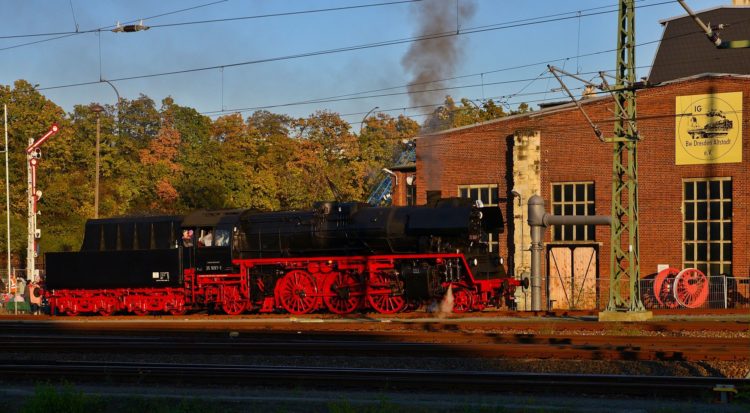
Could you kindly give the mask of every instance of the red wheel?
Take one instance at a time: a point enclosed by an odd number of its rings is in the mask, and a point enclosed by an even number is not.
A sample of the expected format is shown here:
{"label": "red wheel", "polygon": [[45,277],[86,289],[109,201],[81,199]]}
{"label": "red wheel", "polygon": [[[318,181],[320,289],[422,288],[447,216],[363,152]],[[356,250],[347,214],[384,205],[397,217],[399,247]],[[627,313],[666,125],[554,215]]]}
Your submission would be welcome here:
{"label": "red wheel", "polygon": [[368,302],[373,309],[380,313],[387,314],[391,314],[396,313],[404,309],[406,305],[406,301],[403,295],[403,289],[397,277],[383,274],[379,272],[375,272],[370,275],[368,294],[367,297]]}
{"label": "red wheel", "polygon": [[238,315],[244,312],[246,306],[244,302],[240,301],[226,301],[222,303],[222,308],[226,314],[231,315]]}
{"label": "red wheel", "polygon": [[680,272],[675,279],[674,284],[675,299],[681,305],[688,308],[697,308],[703,305],[708,297],[709,291],[709,282],[707,277],[700,271],[694,268],[689,268]]}
{"label": "red wheel", "polygon": [[238,286],[226,286],[223,290],[222,308],[226,314],[231,315],[238,315],[242,313],[246,308],[246,304],[241,295]]}
{"label": "red wheel", "polygon": [[305,314],[313,311],[317,306],[317,288],[315,280],[309,273],[301,270],[292,270],[278,281],[277,292],[279,298],[282,306],[290,313],[295,314]]}
{"label": "red wheel", "polygon": [[98,312],[101,316],[105,316],[105,317],[113,315],[115,311],[114,307],[103,307],[105,308],[100,308]]}
{"label": "red wheel", "polygon": [[168,312],[172,315],[176,316],[180,316],[186,314],[188,309],[185,305],[185,300],[184,296],[177,295],[172,301],[168,303]]}
{"label": "red wheel", "polygon": [[337,314],[349,314],[359,308],[362,302],[363,294],[362,290],[363,286],[358,276],[352,273],[345,272],[343,273],[333,273],[328,275],[325,280],[323,287],[325,304],[330,311]]}
{"label": "red wheel", "polygon": [[674,268],[667,268],[658,273],[654,280],[653,289],[654,297],[660,306],[668,308],[675,308],[679,305],[675,299],[675,296],[673,288],[675,279],[679,273],[679,270]]}
{"label": "red wheel", "polygon": [[102,316],[110,316],[117,311],[117,305],[118,303],[115,297],[109,296],[100,296],[98,304],[98,313]]}
{"label": "red wheel", "polygon": [[454,293],[454,298],[453,313],[464,313],[471,310],[473,307],[473,294],[468,290],[463,288],[459,288]]}
{"label": "red wheel", "polygon": [[150,313],[148,310],[141,308],[133,308],[132,311],[133,314],[137,316],[145,316],[149,314]]}

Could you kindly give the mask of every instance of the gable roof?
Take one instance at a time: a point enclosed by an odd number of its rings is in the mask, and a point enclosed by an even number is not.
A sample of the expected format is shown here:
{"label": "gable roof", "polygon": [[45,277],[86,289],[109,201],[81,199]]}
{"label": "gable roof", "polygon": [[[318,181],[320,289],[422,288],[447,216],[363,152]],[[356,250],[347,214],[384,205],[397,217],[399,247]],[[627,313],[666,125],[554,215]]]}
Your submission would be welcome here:
{"label": "gable roof", "polygon": [[[665,29],[648,78],[648,83],[655,84],[705,73],[750,74],[750,49],[717,49],[687,14],[662,21]],[[729,25],[720,34],[721,39],[726,41],[750,39],[750,7],[719,7],[696,13],[704,23],[714,25],[720,24]]]}

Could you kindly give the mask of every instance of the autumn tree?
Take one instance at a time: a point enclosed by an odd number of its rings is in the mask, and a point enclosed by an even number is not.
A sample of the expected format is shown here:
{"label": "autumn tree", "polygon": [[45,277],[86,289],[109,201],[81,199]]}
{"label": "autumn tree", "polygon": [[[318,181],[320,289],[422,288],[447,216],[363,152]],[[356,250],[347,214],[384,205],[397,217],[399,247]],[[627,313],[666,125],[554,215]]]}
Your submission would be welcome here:
{"label": "autumn tree", "polygon": [[309,203],[318,200],[364,200],[366,190],[364,177],[365,163],[361,160],[359,143],[356,136],[350,132],[350,125],[336,113],[325,111],[319,111],[307,118],[299,119],[294,123],[295,128],[293,136],[299,147],[289,165],[289,170],[295,186],[295,190],[299,194],[298,201]]}
{"label": "autumn tree", "polygon": [[179,195],[174,185],[179,181],[183,167],[177,162],[181,140],[180,134],[174,126],[173,114],[165,111],[160,127],[155,138],[148,143],[147,147],[139,151],[139,157],[143,173],[139,175],[144,178],[140,183],[143,190],[134,208],[138,210],[168,212],[176,212]]}
{"label": "autumn tree", "polygon": [[365,171],[365,188],[372,189],[377,183],[382,169],[392,166],[398,159],[404,148],[404,141],[414,138],[418,133],[420,128],[417,122],[400,114],[396,119],[384,113],[379,113],[366,119],[358,137],[361,158],[364,163]]}
{"label": "autumn tree", "polygon": [[[503,117],[509,115],[499,106],[491,99],[483,102],[481,106],[466,98],[461,99],[461,104],[458,106],[451,96],[446,96],[444,104],[436,108],[427,118],[424,123],[423,128],[424,132],[433,132],[475,124]],[[522,104],[528,111],[528,105]]]}

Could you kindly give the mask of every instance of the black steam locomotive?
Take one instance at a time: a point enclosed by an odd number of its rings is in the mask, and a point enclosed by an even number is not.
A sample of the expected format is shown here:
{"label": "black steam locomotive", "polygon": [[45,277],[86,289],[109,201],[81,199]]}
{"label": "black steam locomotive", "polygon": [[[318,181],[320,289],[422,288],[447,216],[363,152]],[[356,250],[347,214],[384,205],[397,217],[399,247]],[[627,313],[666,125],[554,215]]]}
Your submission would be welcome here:
{"label": "black steam locomotive", "polygon": [[441,298],[450,288],[454,296],[454,311],[460,312],[510,304],[518,281],[507,277],[500,257],[487,252],[486,234],[502,232],[503,224],[499,208],[479,208],[469,199],[451,198],[437,200],[421,207],[371,207],[367,204],[323,202],[306,211],[261,212],[256,210],[199,211],[185,216],[127,217],[87,221],[81,252],[47,253],[45,286],[51,310],[54,314],[96,313],[106,315],[124,311],[139,314],[166,312],[177,315],[191,310],[220,309],[229,314],[239,314],[248,311],[272,312],[284,310],[297,315],[325,309],[340,315],[369,309],[382,313],[393,313]]}

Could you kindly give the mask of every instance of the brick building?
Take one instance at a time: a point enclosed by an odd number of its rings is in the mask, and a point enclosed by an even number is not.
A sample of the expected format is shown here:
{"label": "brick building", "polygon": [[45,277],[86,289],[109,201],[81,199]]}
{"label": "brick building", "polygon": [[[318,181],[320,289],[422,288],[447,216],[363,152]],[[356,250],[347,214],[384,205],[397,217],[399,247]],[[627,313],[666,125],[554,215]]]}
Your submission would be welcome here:
{"label": "brick building", "polygon": [[[750,148],[747,107],[750,96],[750,75],[701,75],[639,90],[637,94],[638,126],[642,140],[639,144],[640,267],[643,277],[655,274],[661,264],[681,268],[696,267],[711,275],[725,274],[746,277],[750,272],[749,168]],[[611,215],[612,144],[599,142],[580,112],[572,103],[520,115],[511,116],[479,124],[421,136],[417,141],[416,181],[418,205],[426,201],[427,191],[440,191],[442,196],[464,196],[482,200],[485,205],[498,205],[506,218],[506,231],[490,241],[494,249],[507,258],[510,271],[519,276],[529,269],[529,244],[529,228],[524,219],[526,199],[538,193],[547,201],[547,212],[563,215]],[[556,279],[551,267],[566,256],[574,270],[573,278],[609,278],[609,227],[569,227],[547,231],[545,241],[548,259],[542,273]],[[584,109],[603,131],[612,131],[611,97],[583,100]],[[698,105],[705,111],[721,112],[731,123],[726,134],[703,137],[696,130],[710,122],[721,122],[721,117],[699,116],[694,111]],[[718,142],[704,147],[719,153],[703,155],[703,150],[695,157],[686,151],[685,142],[694,145]],[[734,110],[712,108],[710,96],[731,103]]]}
{"label": "brick building", "polygon": [[[697,29],[687,30],[693,23],[687,16],[664,21],[665,33],[650,74],[658,80],[637,91],[638,128],[642,141],[638,144],[640,260],[641,277],[652,277],[665,265],[677,268],[695,267],[710,276],[723,274],[746,279],[750,273],[750,188],[748,107],[750,96],[750,63],[750,49],[722,51],[731,55],[720,55]],[[394,204],[405,204],[407,190],[416,195],[416,204],[425,204],[429,191],[439,191],[442,197],[459,196],[481,200],[485,205],[496,205],[503,211],[507,230],[488,239],[491,248],[505,258],[509,273],[522,277],[530,270],[530,229],[525,220],[527,199],[537,193],[545,199],[547,212],[562,215],[611,215],[613,144],[600,142],[580,111],[572,103],[417,137],[416,164],[397,171],[399,184],[394,187]],[[553,308],[602,308],[610,274],[610,228],[604,227],[567,226],[546,231],[542,274],[549,279],[545,296]],[[613,133],[613,99],[602,94],[580,101],[588,115],[608,137]],[[698,15],[720,24],[720,17],[733,16],[734,30],[727,39],[750,37],[750,8],[726,7],[706,11]],[[686,70],[685,63],[700,58],[694,51],[707,47],[715,58]],[[520,297],[519,309],[525,309],[524,297]],[[664,46],[678,37],[678,45]]]}

